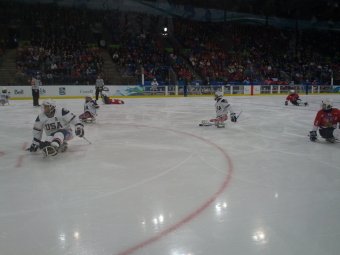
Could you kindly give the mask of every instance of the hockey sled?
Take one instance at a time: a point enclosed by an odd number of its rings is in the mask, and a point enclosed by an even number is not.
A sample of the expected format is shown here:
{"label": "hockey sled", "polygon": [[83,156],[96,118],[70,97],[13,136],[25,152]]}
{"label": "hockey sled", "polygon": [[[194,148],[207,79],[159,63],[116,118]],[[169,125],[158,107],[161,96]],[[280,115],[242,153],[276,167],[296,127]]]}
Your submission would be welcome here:
{"label": "hockey sled", "polygon": [[[322,139],[317,138],[315,141],[311,141],[311,142],[324,143],[329,143],[331,144],[336,143],[340,143],[340,140],[337,138],[331,139],[327,138],[329,139],[321,138]],[[308,137],[310,137],[309,134]]]}
{"label": "hockey sled", "polygon": [[95,123],[96,119],[94,118],[88,118],[86,119],[85,119],[80,120],[84,123],[90,124],[91,123]]}
{"label": "hockey sled", "polygon": [[212,126],[215,124],[211,123],[200,123],[199,126]]}
{"label": "hockey sled", "polygon": [[212,126],[215,124],[211,122],[210,122],[207,120],[202,120],[200,124],[198,125],[201,126]]}
{"label": "hockey sled", "polygon": [[43,152],[45,157],[54,156],[56,156],[58,153],[58,148],[48,145],[50,146],[47,146],[43,148],[42,149]]}

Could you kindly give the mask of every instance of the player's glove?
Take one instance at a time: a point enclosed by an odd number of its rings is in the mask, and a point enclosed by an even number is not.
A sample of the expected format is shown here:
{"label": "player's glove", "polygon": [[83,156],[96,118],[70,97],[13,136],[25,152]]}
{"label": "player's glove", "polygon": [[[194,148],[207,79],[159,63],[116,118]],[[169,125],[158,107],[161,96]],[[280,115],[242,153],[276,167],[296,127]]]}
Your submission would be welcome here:
{"label": "player's glove", "polygon": [[47,141],[43,141],[41,142],[40,143],[39,148],[41,149],[45,149],[44,148],[51,145],[51,142]]}
{"label": "player's glove", "polygon": [[231,122],[237,122],[237,117],[235,113],[232,113],[230,114]]}
{"label": "player's glove", "polygon": [[40,146],[34,143],[32,143],[29,149],[30,152],[36,152],[38,149],[39,147]]}
{"label": "player's glove", "polygon": [[285,105],[287,106],[288,105],[288,101],[285,101]]}
{"label": "player's glove", "polygon": [[85,136],[84,135],[84,130],[83,126],[79,125],[75,128],[77,129],[75,131],[76,136],[81,137]]}
{"label": "player's glove", "polygon": [[317,132],[315,131],[310,131],[310,136],[309,134],[310,140],[310,141],[315,142],[317,139]]}

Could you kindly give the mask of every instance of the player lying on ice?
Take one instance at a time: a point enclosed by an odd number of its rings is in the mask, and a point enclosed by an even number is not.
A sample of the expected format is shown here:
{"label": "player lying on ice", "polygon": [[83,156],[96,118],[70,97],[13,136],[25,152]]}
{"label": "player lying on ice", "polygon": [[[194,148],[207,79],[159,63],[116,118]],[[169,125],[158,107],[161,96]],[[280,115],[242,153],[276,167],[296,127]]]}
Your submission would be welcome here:
{"label": "player lying on ice", "polygon": [[310,131],[310,135],[309,136],[311,141],[313,141],[313,142],[317,140],[317,130],[319,130],[319,135],[327,141],[333,143],[337,140],[336,139],[333,134],[333,133],[337,126],[337,123],[340,123],[340,110],[336,108],[333,108],[333,105],[331,99],[327,99],[323,101],[321,105],[322,109],[318,111],[314,122],[314,126],[312,131]]}
{"label": "player lying on ice", "polygon": [[200,126],[209,126],[215,124],[216,127],[220,128],[224,128],[225,126],[225,122],[228,118],[228,112],[230,112],[230,118],[232,122],[237,122],[237,117],[231,106],[227,101],[226,99],[223,99],[223,93],[220,91],[216,91],[215,94],[215,99],[216,103],[215,104],[216,114],[216,118],[208,120],[203,120]]}
{"label": "player lying on ice", "polygon": [[93,100],[91,95],[87,95],[85,98],[84,109],[84,113],[79,116],[79,119],[84,122],[93,122],[95,121],[95,117],[97,114],[96,112],[99,107],[95,100]]}
{"label": "player lying on ice", "polygon": [[[79,120],[76,115],[75,115],[68,110],[64,108],[57,108],[56,104],[53,100],[49,99],[42,102],[42,113],[39,114],[35,121],[33,129],[33,141],[29,149],[30,152],[36,152],[39,148],[44,152],[46,156],[54,156],[58,154],[58,152],[64,152],[67,148],[67,141],[71,140],[73,136],[72,130],[70,124],[75,125],[75,134],[80,137],[84,136],[83,124],[79,122]],[[47,136],[45,141],[40,140],[42,139],[43,130],[45,130],[46,136]]]}
{"label": "player lying on ice", "polygon": [[104,104],[124,104],[124,101],[119,99],[110,99],[107,93],[106,92],[102,92],[102,100]]}
{"label": "player lying on ice", "polygon": [[289,94],[286,99],[285,103],[286,107],[288,105],[288,101],[292,102],[290,103],[296,106],[300,106],[302,105],[306,106],[309,104],[306,102],[302,102],[302,101],[299,96],[294,90],[290,90]]}

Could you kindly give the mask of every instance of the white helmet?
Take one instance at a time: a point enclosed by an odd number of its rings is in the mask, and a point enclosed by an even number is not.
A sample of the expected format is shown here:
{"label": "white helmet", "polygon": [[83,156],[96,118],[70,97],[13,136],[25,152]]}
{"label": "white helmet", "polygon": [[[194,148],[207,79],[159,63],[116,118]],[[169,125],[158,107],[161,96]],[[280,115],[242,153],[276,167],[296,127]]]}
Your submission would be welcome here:
{"label": "white helmet", "polygon": [[88,102],[92,100],[92,95],[91,94],[87,94],[85,97],[85,101]]}
{"label": "white helmet", "polygon": [[54,116],[54,114],[56,106],[56,102],[53,100],[51,99],[47,99],[42,102],[42,110],[44,114],[48,117],[50,117]]}
{"label": "white helmet", "polygon": [[220,91],[216,91],[215,94],[215,100],[219,99],[217,98],[222,98],[223,97],[223,93]]}
{"label": "white helmet", "polygon": [[5,87],[2,88],[2,93],[7,93],[7,88]]}
{"label": "white helmet", "polygon": [[295,93],[295,90],[290,90],[291,95],[292,94]]}
{"label": "white helmet", "polygon": [[332,109],[333,105],[333,103],[331,99],[325,99],[324,101],[323,99],[321,106],[323,110],[328,110]]}

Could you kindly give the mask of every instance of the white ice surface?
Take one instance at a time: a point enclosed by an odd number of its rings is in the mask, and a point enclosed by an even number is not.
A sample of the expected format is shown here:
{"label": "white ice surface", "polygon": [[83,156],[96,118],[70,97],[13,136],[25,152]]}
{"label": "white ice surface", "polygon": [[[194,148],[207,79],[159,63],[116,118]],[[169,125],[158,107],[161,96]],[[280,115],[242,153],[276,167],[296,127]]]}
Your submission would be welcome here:
{"label": "white ice surface", "polygon": [[[53,158],[43,158],[40,153],[32,154],[23,150],[32,141],[32,125],[41,108],[32,108],[32,101],[11,101],[11,105],[0,108],[0,255],[116,255],[120,254],[169,255],[340,255],[340,144],[313,143],[307,138],[322,96],[309,96],[310,107],[283,106],[284,96],[268,97],[236,97],[228,98],[236,111],[243,111],[237,124],[229,122],[226,128],[198,127],[200,121],[214,116],[214,102],[211,97],[197,98],[185,98],[125,99],[126,105],[101,105],[96,123],[85,126],[85,136],[92,142],[91,146],[83,139],[75,138],[70,142],[68,151]],[[82,108],[83,100],[57,100],[58,104],[80,115]],[[340,108],[340,96],[333,95],[334,105]]]}

